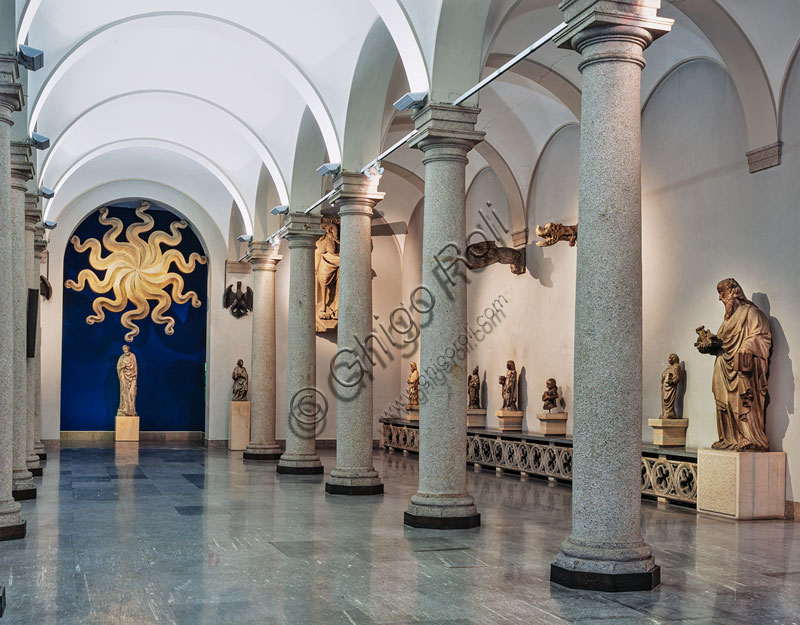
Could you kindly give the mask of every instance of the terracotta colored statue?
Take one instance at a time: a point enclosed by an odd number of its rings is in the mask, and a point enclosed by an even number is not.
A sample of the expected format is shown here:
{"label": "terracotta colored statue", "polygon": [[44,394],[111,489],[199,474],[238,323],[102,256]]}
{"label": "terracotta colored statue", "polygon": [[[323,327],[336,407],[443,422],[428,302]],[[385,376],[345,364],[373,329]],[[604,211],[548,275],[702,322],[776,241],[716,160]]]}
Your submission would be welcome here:
{"label": "terracotta colored statue", "polygon": [[543,409],[550,411],[554,408],[557,408],[559,397],[559,393],[556,380],[551,378],[546,381],[546,388],[542,396],[543,404]]}
{"label": "terracotta colored statue", "polygon": [[415,362],[410,362],[410,372],[407,379],[408,391],[408,406],[415,407],[419,405],[419,372]]}
{"label": "terracotta colored statue", "polygon": [[247,401],[248,383],[248,374],[246,369],[243,365],[243,360],[239,359],[236,366],[233,371],[232,375],[233,383],[232,401]]}
{"label": "terracotta colored statue", "polygon": [[475,366],[472,373],[468,378],[468,409],[480,409],[480,390],[481,384],[478,366]]}
{"label": "terracotta colored statue", "polygon": [[674,419],[678,418],[675,409],[678,387],[683,375],[678,354],[671,353],[668,359],[669,366],[663,372],[661,378],[661,402],[662,406],[661,419]]}
{"label": "terracotta colored statue", "polygon": [[135,404],[137,390],[138,368],[136,357],[130,350],[129,345],[123,345],[122,350],[123,354],[119,358],[116,366],[120,387],[120,398],[117,416],[137,416]]}
{"label": "terracotta colored statue", "polygon": [[339,241],[337,237],[337,226],[333,223],[323,223],[322,228],[326,233],[316,241],[315,259],[317,331],[322,332],[337,325],[332,321],[338,319],[338,281],[340,257],[338,250]]}
{"label": "terracotta colored statue", "polygon": [[502,390],[503,403],[502,410],[518,412],[517,402],[518,384],[517,372],[515,368],[515,364],[513,360],[507,361],[507,371],[505,376],[500,376],[499,380]]}
{"label": "terracotta colored statue", "polygon": [[715,336],[702,326],[697,329],[698,341],[694,344],[701,353],[709,353],[716,357],[712,382],[712,391],[715,397],[719,440],[713,444],[712,448],[739,451],[768,451],[769,443],[765,433],[765,405],[768,391],[767,380],[771,343],[771,332],[768,319],[765,314],[746,298],[738,282],[730,277],[719,282],[717,290],[725,308],[724,319]]}

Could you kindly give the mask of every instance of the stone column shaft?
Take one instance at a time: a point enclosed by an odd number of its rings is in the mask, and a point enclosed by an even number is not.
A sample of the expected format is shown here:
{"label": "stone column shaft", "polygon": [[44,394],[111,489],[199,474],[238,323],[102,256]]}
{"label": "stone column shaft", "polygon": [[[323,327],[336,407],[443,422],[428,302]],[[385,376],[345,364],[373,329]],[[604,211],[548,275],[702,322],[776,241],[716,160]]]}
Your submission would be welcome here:
{"label": "stone column shaft", "polygon": [[316,387],[316,362],[315,257],[316,241],[325,233],[320,227],[321,217],[299,213],[291,213],[288,218],[286,238],[289,242],[290,256],[290,275],[287,350],[287,376],[286,385],[287,415],[286,448],[278,463],[277,472],[291,474],[320,474],[325,471],[316,452],[316,430],[320,421],[325,417],[327,406],[325,397]]}
{"label": "stone column shaft", "polygon": [[466,411],[467,407],[466,318],[466,276],[464,264],[457,259],[464,254],[466,245],[465,172],[468,151],[483,138],[483,133],[474,131],[479,109],[430,103],[415,115],[414,120],[419,132],[412,139],[410,145],[422,150],[425,173],[422,279],[431,299],[432,311],[422,317],[420,370],[419,489],[413,497],[404,518],[407,525],[440,529],[461,529],[479,526],[480,520],[473,498],[466,490]]}
{"label": "stone column shaft", "polygon": [[14,331],[13,325],[12,268],[14,261],[12,250],[12,221],[13,207],[11,193],[11,156],[10,149],[12,120],[11,113],[21,109],[23,102],[22,87],[17,83],[18,75],[17,60],[12,56],[0,55],[0,288],[4,289],[0,300],[0,541],[25,537],[25,524],[20,515],[20,504],[14,500],[12,490],[13,456],[14,452],[13,353]]}
{"label": "stone column shaft", "polygon": [[251,436],[243,457],[250,460],[278,460],[282,452],[276,441],[276,341],[275,318],[275,274],[278,263],[282,258],[274,247],[265,241],[251,241],[249,249],[249,260],[252,265],[254,281],[253,292],[254,298],[252,316],[252,354],[250,380],[251,424]]}
{"label": "stone column shaft", "polygon": [[[367,338],[372,332],[372,306],[371,223],[374,207],[385,195],[377,191],[379,176],[368,177],[360,173],[343,172],[333,181],[337,189],[331,202],[337,207],[340,218],[339,314],[338,319],[337,354],[349,354],[351,362],[360,344],[367,344]],[[358,495],[373,495],[383,493],[383,485],[373,465],[373,389],[372,362],[362,353],[358,377],[352,377],[353,371],[337,370],[337,460],[326,485],[326,491],[333,494]]]}
{"label": "stone column shaft", "polygon": [[12,253],[15,261],[12,265],[12,285],[14,342],[13,349],[14,447],[13,489],[16,500],[36,498],[36,488],[30,468],[39,468],[37,455],[33,461],[32,438],[30,453],[28,447],[27,380],[26,336],[27,326],[27,282],[25,262],[25,194],[27,190],[27,183],[33,176],[33,168],[30,162],[30,147],[25,143],[11,142],[12,236]]}
{"label": "stone column shaft", "polygon": [[[27,193],[25,197],[25,242],[26,304],[27,311],[28,295],[31,290],[36,290],[37,294],[35,301],[37,307],[34,330],[34,340],[38,343],[39,312],[38,281],[39,281],[38,264],[35,257],[34,245],[36,225],[41,219],[41,214],[38,208],[38,195]],[[41,475],[43,471],[35,445],[38,414],[36,408],[36,396],[35,371],[36,361],[35,354],[37,346],[35,342],[33,357],[26,357],[26,373],[27,455],[26,463],[34,476]]]}
{"label": "stone column shaft", "polygon": [[640,531],[640,513],[642,376],[641,155],[640,78],[644,61],[642,53],[656,35],[665,33],[672,22],[655,16],[660,0],[609,2],[566,0],[560,5],[569,26],[556,41],[563,47],[571,47],[581,53],[582,99],[579,207],[580,235],[578,245],[575,325],[573,483],[573,529],[551,570],[551,580],[570,587],[613,591],[650,589],[659,584],[660,572]]}

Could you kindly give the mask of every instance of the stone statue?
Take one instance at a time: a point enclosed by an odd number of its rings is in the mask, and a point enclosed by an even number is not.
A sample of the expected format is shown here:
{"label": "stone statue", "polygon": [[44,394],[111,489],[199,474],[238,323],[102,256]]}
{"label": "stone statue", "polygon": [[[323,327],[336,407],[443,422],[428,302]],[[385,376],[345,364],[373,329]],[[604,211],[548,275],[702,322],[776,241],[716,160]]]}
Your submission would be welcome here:
{"label": "stone statue", "polygon": [[468,376],[468,409],[481,409],[480,402],[480,390],[481,384],[478,366],[475,366],[470,376]]}
{"label": "stone statue", "polygon": [[245,291],[242,291],[242,282],[237,280],[237,287],[235,293],[232,285],[228,285],[223,297],[223,304],[224,308],[228,308],[233,316],[238,319],[244,316],[253,309],[253,290],[248,286]]}
{"label": "stone statue", "polygon": [[243,365],[243,360],[239,359],[236,366],[233,371],[232,376],[233,381],[232,401],[247,401],[248,383],[248,374],[246,369]]}
{"label": "stone statue", "polygon": [[408,407],[419,407],[419,372],[415,362],[410,362],[410,372],[407,379],[408,391]]}
{"label": "stone statue", "polygon": [[700,353],[709,353],[716,357],[711,388],[715,398],[719,440],[712,444],[712,448],[739,451],[769,451],[769,442],[765,433],[765,407],[768,389],[767,380],[771,343],[771,332],[768,319],[765,314],[746,298],[742,289],[736,280],[728,278],[718,282],[717,290],[725,308],[724,319],[715,336],[702,326],[697,329],[698,339],[695,345]]}
{"label": "stone statue", "polygon": [[315,260],[316,292],[316,332],[323,332],[335,328],[337,324],[338,314],[338,279],[340,258],[338,249],[339,243],[337,236],[337,224],[330,222],[323,222],[321,226],[326,233],[316,241]]}
{"label": "stone statue", "polygon": [[559,223],[548,222],[544,227],[538,225],[535,231],[536,235],[545,240],[536,242],[537,247],[551,246],[560,241],[567,241],[570,246],[575,246],[577,241],[578,231],[578,225],[566,225]]}
{"label": "stone statue", "polygon": [[558,406],[559,392],[555,378],[551,378],[546,381],[546,388],[542,396],[543,408],[549,411]]}
{"label": "stone statue", "polygon": [[135,404],[137,389],[138,368],[136,357],[130,350],[129,345],[122,345],[122,354],[119,358],[116,366],[120,387],[120,396],[119,407],[117,411],[117,416],[137,416]]}
{"label": "stone statue", "polygon": [[507,371],[505,376],[500,376],[499,381],[501,385],[502,389],[503,404],[502,411],[519,411],[517,405],[518,383],[517,372],[515,368],[515,364],[513,360],[507,361]]}
{"label": "stone statue", "polygon": [[675,409],[675,405],[677,397],[678,386],[683,376],[679,358],[677,354],[671,353],[668,359],[669,366],[663,372],[661,378],[661,396],[662,412],[659,418],[664,419],[678,419]]}

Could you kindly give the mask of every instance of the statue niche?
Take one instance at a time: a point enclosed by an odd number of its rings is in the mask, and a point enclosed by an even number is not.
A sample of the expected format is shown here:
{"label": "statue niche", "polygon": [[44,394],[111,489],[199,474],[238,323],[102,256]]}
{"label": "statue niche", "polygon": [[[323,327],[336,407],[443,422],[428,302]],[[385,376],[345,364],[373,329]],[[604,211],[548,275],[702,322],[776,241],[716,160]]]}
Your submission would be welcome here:
{"label": "statue niche", "polygon": [[338,323],[339,265],[340,261],[339,252],[338,219],[331,217],[324,217],[321,226],[326,233],[316,241],[315,260],[315,291],[316,313],[316,332],[320,333],[335,329]]}

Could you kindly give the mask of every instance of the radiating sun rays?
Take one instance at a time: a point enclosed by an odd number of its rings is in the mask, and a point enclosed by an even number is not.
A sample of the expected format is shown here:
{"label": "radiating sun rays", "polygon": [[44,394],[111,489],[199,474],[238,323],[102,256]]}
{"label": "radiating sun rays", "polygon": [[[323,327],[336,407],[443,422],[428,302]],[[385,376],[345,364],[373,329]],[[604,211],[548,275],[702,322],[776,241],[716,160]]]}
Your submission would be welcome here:
{"label": "radiating sun rays", "polygon": [[[101,242],[92,237],[82,244],[77,236],[71,237],[70,241],[78,253],[90,250],[89,262],[92,269],[84,269],[78,274],[77,281],[67,280],[64,287],[81,292],[87,284],[94,293],[103,294],[113,290],[113,297],[96,297],[91,306],[95,313],[85,318],[88,324],[101,323],[105,318],[105,311],[122,312],[130,303],[135,307],[123,313],[120,324],[128,330],[124,337],[127,343],[139,334],[139,327],[133,322],[150,316],[154,323],[165,325],[165,334],[173,335],[175,319],[165,315],[173,300],[180,304],[190,302],[195,309],[202,305],[195,291],[183,292],[184,285],[183,276],[169,270],[172,264],[182,273],[192,273],[197,263],[206,264],[207,258],[193,251],[186,261],[178,249],[162,250],[161,244],[171,247],[177,246],[183,240],[180,231],[188,226],[185,220],[173,222],[170,226],[170,233],[155,231],[144,241],[139,236],[153,229],[154,221],[146,212],[150,205],[146,200],[135,212],[141,221],[129,225],[125,231],[126,242],[116,240],[123,229],[122,220],[108,216],[108,207],[101,207],[98,220],[103,226],[112,226],[104,235]],[[105,270],[105,276],[101,279],[92,270]],[[172,285],[172,297],[164,289]],[[103,248],[109,252],[105,258],[101,255]],[[151,312],[150,299],[156,302]]]}

